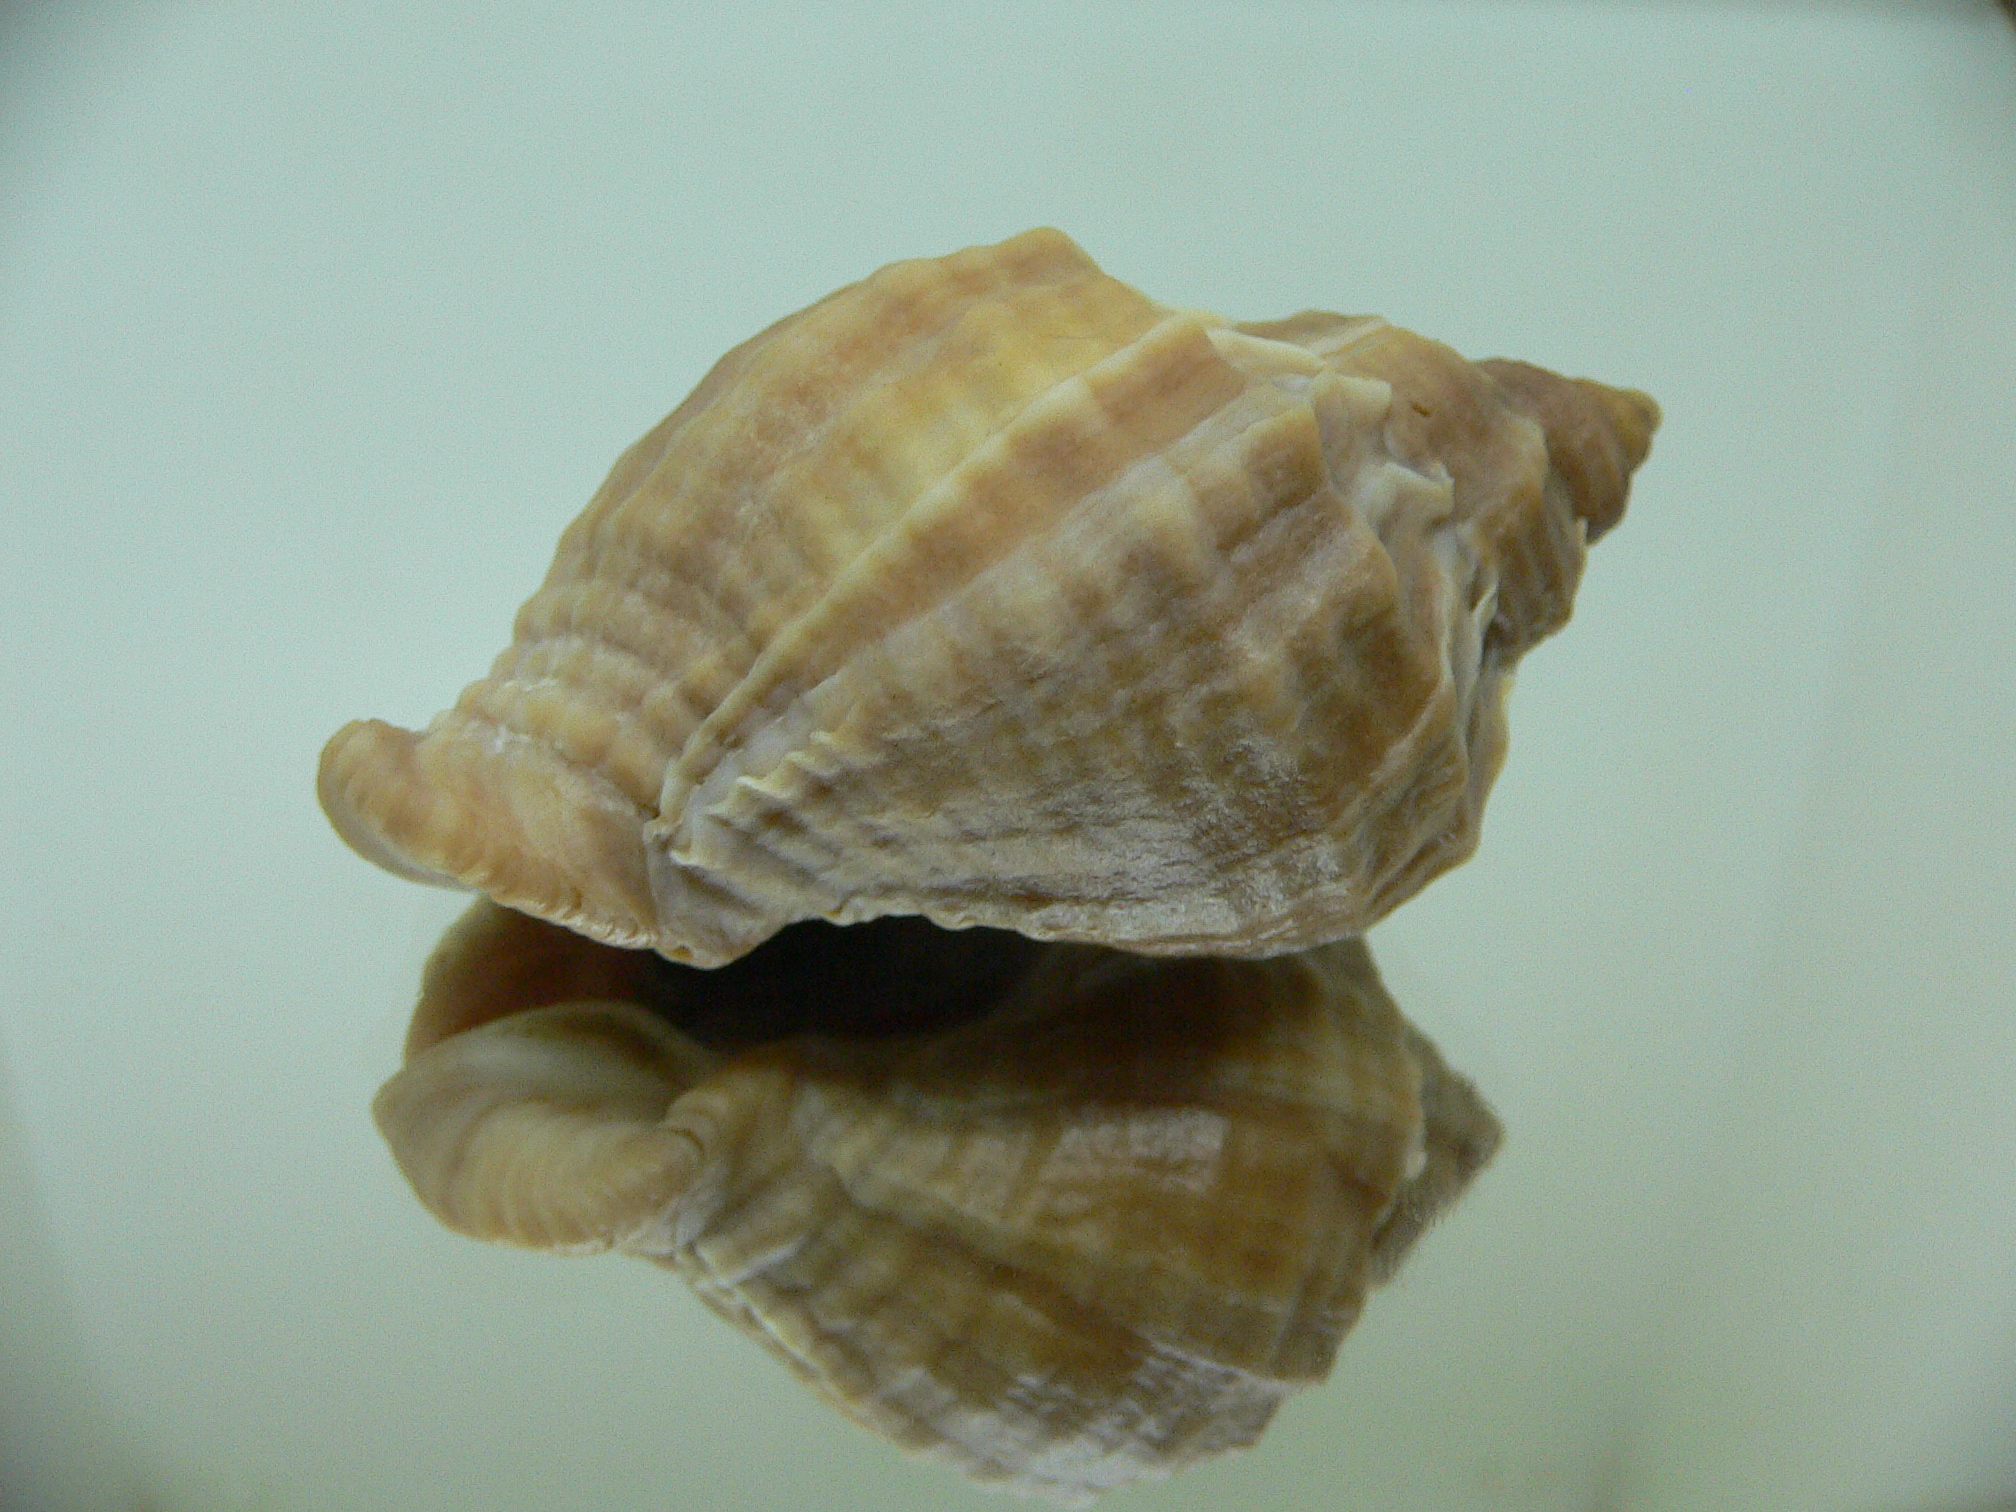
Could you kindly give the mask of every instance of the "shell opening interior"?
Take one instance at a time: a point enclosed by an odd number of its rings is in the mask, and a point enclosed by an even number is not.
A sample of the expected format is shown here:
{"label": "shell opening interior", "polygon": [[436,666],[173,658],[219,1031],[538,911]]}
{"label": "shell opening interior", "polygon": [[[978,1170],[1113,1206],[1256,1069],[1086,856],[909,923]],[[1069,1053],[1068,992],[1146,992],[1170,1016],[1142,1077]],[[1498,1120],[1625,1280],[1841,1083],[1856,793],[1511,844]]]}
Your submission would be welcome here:
{"label": "shell opening interior", "polygon": [[703,1045],[720,1052],[808,1033],[844,1039],[869,1038],[941,1030],[982,1018],[1033,965],[1046,947],[1011,931],[978,927],[951,931],[920,917],[891,917],[848,925],[810,919],[786,927],[747,954],[718,969],[691,967],[642,951],[638,1003]]}

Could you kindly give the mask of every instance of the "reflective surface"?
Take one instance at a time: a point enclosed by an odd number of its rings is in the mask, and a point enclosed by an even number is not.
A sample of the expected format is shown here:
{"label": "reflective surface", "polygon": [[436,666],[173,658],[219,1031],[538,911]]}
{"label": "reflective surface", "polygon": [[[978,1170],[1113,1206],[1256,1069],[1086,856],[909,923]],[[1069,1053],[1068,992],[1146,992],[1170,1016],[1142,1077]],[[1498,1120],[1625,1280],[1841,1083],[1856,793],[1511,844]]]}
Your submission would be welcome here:
{"label": "reflective surface", "polygon": [[[629,1253],[662,1265],[818,1396],[866,1429],[953,1472],[1069,1505],[1254,1443],[1288,1393],[1320,1385],[1365,1302],[1487,1164],[1503,1133],[1485,1102],[1390,1002],[1362,938],[1262,961],[1156,957],[972,930],[918,939],[915,920],[793,924],[740,960],[710,973],[607,945],[479,899],[429,959],[403,1066],[373,1100],[373,1117],[422,1205],[457,1234],[562,1254]],[[811,1018],[813,1032],[751,1043],[727,1024],[785,984],[854,1001]],[[960,1011],[938,1024],[918,1023],[905,964],[964,983]],[[874,1000],[893,989],[915,1032],[890,1034]]]}
{"label": "reflective surface", "polygon": [[1481,357],[1505,352],[1656,393],[1667,418],[1624,525],[1593,556],[1571,628],[1525,662],[1482,849],[1373,934],[1394,998],[1489,1093],[1509,1132],[1493,1170],[1347,1340],[1332,1382],[1288,1405],[1260,1448],[1128,1499],[1173,1508],[1970,1508],[2016,1492],[2016,967],[2011,958],[2016,505],[2016,29],[1987,4],[1919,9],[1020,7],[999,13],[613,10],[568,31],[548,12],[52,7],[6,21],[0,69],[0,478],[13,580],[3,601],[0,1024],[10,1106],[0,1156],[0,1501],[32,1507],[998,1507],[834,1420],[648,1267],[511,1254],[454,1239],[413,1205],[366,1112],[398,1053],[422,958],[464,901],[371,873],[328,833],[310,792],[320,740],[359,708],[423,721],[478,667],[611,458],[743,334],[891,258],[1057,223],[1128,281],[1202,308],[1375,310]]}

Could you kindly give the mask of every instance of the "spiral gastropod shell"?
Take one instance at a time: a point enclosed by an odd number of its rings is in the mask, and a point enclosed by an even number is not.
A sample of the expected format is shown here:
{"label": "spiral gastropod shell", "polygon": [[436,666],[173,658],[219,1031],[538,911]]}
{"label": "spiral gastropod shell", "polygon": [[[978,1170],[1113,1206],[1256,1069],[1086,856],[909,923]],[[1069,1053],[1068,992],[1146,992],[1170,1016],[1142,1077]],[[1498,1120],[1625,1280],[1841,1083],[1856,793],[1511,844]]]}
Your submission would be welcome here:
{"label": "spiral gastropod shell", "polygon": [[325,749],[319,790],[332,822],[358,851],[401,874],[462,886],[600,939],[699,965],[722,965],[801,918],[851,923],[894,913],[1152,953],[1279,954],[1362,931],[1474,848],[1484,801],[1503,754],[1506,678],[1523,651],[1566,621],[1588,541],[1616,521],[1659,414],[1647,397],[1509,362],[1479,364],[1376,319],[1313,314],[1252,326],[1159,305],[1103,273],[1061,233],[1036,230],[1000,245],[889,267],[746,341],[622,460],[573,526],[495,667],[421,734],[371,720],[346,727]]}

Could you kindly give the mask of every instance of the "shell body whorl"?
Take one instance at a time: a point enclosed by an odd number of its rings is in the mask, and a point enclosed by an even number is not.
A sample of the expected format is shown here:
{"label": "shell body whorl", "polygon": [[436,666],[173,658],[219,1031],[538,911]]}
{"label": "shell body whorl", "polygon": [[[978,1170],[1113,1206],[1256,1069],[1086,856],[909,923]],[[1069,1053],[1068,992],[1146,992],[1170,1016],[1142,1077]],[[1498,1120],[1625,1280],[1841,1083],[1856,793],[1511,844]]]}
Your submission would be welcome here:
{"label": "shell body whorl", "polygon": [[339,832],[364,855],[405,875],[463,886],[604,941],[706,966],[734,960],[791,922],[907,915],[1157,954],[1279,955],[1361,931],[1469,852],[1504,746],[1503,685],[1519,655],[1566,620],[1588,541],[1615,522],[1658,415],[1646,397],[1512,363],[1476,363],[1376,319],[1313,314],[1249,326],[1161,306],[1103,273],[1061,233],[1041,231],[937,259],[896,264],[773,326],[723,358],[682,405],[626,453],[574,525],[493,670],[421,734],[367,721],[341,730],[323,753],[320,796]]}

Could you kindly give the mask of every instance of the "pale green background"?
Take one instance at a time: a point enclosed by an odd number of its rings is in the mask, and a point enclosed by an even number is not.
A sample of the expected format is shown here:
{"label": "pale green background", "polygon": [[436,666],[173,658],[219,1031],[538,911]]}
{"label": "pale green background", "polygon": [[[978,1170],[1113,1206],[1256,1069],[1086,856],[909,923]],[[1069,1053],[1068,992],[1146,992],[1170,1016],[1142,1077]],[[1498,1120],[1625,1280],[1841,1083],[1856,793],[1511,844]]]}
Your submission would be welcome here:
{"label": "pale green background", "polygon": [[1347,1341],[1333,1380],[1287,1406],[1260,1448],[1113,1505],[1422,1512],[1943,1512],[2016,1496],[2016,29],[1987,3],[1888,8],[1000,3],[857,7],[26,4],[0,13],[0,699],[0,1052],[0,1506],[24,1509],[747,1509],[1003,1507],[843,1424],[655,1270],[493,1251],[441,1233],[409,1198],[365,1114],[395,1051],[424,951],[461,902],[375,873],[328,833],[310,793],[320,741],[353,715],[420,723],[483,668],[603,469],[738,338],[881,263],[1055,223],[1158,298],[1260,319],[1312,305],[1385,314],[1479,355],[1506,353],[1652,390],[1667,419],[1624,526],[1596,551],[1573,627],[1527,662],[1481,854],[1374,934],[1395,995],[1492,1096],[1511,1130],[1498,1164]]}

